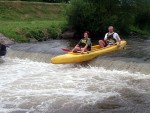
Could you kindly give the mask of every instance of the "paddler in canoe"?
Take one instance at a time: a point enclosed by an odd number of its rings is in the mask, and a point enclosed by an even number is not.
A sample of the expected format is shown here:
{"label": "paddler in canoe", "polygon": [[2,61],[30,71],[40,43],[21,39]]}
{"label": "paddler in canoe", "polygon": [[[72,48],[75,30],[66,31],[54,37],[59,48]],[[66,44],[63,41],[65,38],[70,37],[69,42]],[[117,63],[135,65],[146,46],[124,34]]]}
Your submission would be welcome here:
{"label": "paddler in canoe", "polygon": [[104,40],[99,40],[99,43],[100,47],[103,47],[101,48],[111,46],[118,44],[116,45],[120,48],[122,48],[120,44],[121,44],[121,40],[119,36],[115,31],[114,33],[114,27],[113,26],[109,26],[108,29],[108,33],[105,34]]}
{"label": "paddler in canoe", "polygon": [[[80,40],[80,41],[75,47],[72,51],[75,52],[80,52],[87,53],[89,54],[72,53],[70,49],[67,54],[60,55],[52,58],[51,61],[54,64],[66,64],[75,63],[79,63],[92,60],[93,59],[97,57],[98,56],[103,55],[107,53],[119,50],[119,47],[117,47],[117,45],[120,46],[124,47],[126,45],[126,41],[121,41],[121,40],[118,34],[114,32],[113,31],[113,27],[111,27],[113,26],[109,27],[109,33],[106,34],[105,41],[101,41],[100,39],[99,43],[100,41],[100,46],[99,45],[92,46],[92,51],[90,52],[87,51],[91,50],[91,42],[89,37],[89,33],[87,32],[84,33],[84,38]],[[102,49],[100,47],[101,45],[102,47],[106,47],[106,48]],[[106,46],[111,46],[109,47]],[[107,42],[108,41],[110,42]]]}
{"label": "paddler in canoe", "polygon": [[91,51],[91,47],[92,45],[90,37],[89,39],[90,34],[87,30],[84,34],[84,38],[82,38],[79,42],[74,48],[72,51],[72,52],[76,52],[80,51],[82,53],[89,51]]}

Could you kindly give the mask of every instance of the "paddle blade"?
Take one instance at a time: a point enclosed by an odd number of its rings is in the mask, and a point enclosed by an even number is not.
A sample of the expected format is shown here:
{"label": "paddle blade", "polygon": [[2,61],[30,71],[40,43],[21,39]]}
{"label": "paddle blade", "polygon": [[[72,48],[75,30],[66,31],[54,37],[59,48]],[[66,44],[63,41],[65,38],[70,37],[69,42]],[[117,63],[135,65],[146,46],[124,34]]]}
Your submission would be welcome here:
{"label": "paddle blade", "polygon": [[71,52],[71,50],[66,48],[62,48],[63,51],[66,52]]}

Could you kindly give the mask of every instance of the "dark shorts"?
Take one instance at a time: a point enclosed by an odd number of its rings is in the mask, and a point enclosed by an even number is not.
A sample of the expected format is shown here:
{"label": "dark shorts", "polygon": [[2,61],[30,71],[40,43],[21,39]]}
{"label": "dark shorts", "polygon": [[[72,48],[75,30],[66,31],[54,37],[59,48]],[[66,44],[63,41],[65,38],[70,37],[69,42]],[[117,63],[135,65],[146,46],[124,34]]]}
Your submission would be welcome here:
{"label": "dark shorts", "polygon": [[109,44],[105,41],[103,42],[105,43],[104,47],[107,47],[109,45],[115,45],[113,44]]}
{"label": "dark shorts", "polygon": [[90,51],[91,51],[91,46],[88,46],[87,50]]}
{"label": "dark shorts", "polygon": [[[88,46],[87,49],[89,51],[91,51],[91,46]],[[80,48],[84,48],[86,46],[79,46]]]}

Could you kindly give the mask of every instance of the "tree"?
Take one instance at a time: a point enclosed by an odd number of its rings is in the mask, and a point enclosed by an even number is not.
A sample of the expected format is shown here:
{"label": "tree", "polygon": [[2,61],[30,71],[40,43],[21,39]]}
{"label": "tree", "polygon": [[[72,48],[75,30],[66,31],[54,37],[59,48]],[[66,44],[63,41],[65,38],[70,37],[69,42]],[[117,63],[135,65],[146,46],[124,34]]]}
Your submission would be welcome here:
{"label": "tree", "polygon": [[[150,3],[150,1],[148,0],[106,0],[71,0],[71,3],[67,11],[68,19],[68,24],[74,29],[83,31],[88,30],[92,32],[96,32],[101,31],[103,32],[106,31],[107,27],[110,25],[112,25],[116,27],[118,31],[122,32],[123,33],[129,33],[130,27],[134,22],[135,24],[135,18],[140,18],[136,15],[138,15],[141,17],[143,15],[139,15],[139,10],[143,10],[142,8],[147,5],[146,12],[144,13],[148,14],[149,11],[147,9],[150,5],[147,4]],[[140,6],[137,5],[141,4],[140,5]]]}

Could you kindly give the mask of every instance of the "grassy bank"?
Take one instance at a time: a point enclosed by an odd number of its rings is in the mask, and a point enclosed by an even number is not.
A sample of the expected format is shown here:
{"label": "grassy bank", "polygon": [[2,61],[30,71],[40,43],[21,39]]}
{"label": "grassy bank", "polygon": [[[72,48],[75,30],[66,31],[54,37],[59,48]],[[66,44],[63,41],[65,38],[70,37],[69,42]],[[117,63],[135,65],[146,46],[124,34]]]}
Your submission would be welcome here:
{"label": "grassy bank", "polygon": [[8,21],[6,22],[2,21],[4,22],[0,23],[0,32],[4,34],[4,35],[9,37],[15,40],[15,41],[24,42],[30,41],[30,39],[43,40],[45,40],[49,38],[59,38],[60,34],[61,35],[64,25],[65,27],[65,22],[63,21],[30,21],[26,22],[22,21],[16,22]]}
{"label": "grassy bank", "polygon": [[17,41],[25,42],[31,40],[29,39],[34,38],[38,40],[41,40],[49,38],[58,38],[60,35],[61,34],[66,22],[65,21],[64,10],[65,4],[55,4],[43,3],[35,2],[37,3],[31,2],[8,2],[0,1],[0,32],[7,36],[16,40]]}

